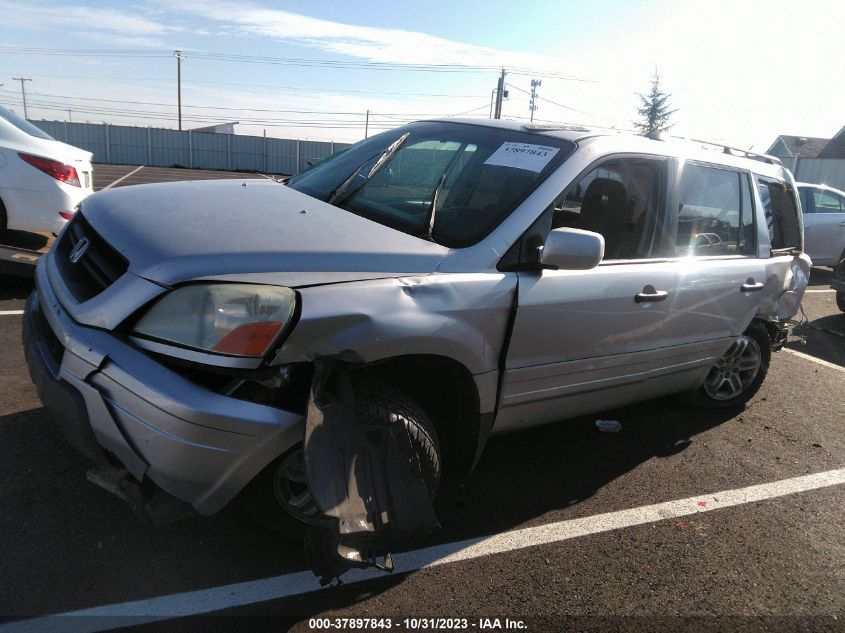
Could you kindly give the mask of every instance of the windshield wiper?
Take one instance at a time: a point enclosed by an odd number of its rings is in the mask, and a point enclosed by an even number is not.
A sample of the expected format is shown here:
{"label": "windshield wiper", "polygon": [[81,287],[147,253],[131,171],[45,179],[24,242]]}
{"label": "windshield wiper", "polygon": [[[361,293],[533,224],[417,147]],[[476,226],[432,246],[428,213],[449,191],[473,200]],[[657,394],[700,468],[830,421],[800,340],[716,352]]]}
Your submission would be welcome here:
{"label": "windshield wiper", "polygon": [[359,176],[361,171],[372,158],[370,158],[361,165],[332,193],[327,202],[336,206],[339,206],[353,197],[370,180],[378,173],[381,169],[396,153],[404,144],[411,133],[407,132],[383,150],[371,169],[361,182],[354,187],[351,191],[347,192],[354,180]]}
{"label": "windshield wiper", "polygon": [[427,215],[426,225],[427,233],[427,237],[430,241],[434,242],[433,234],[436,218],[436,214],[437,204],[439,200],[439,196],[445,185],[447,180],[447,172],[444,171],[433,193],[432,200]]}

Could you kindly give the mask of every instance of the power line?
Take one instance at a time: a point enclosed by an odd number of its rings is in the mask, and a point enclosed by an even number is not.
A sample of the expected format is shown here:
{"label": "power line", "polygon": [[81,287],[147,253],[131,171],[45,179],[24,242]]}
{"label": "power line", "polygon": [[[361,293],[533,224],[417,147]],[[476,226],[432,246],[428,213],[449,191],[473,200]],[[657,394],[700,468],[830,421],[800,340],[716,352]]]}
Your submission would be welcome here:
{"label": "power line", "polygon": [[[535,95],[537,99],[541,100],[571,111],[588,116],[595,117],[596,115],[562,104],[547,98]],[[508,84],[509,87],[523,93],[530,95],[532,94],[531,92],[518,87],[511,84]]]}
{"label": "power line", "polygon": [[[421,72],[484,72],[499,71],[500,66],[451,63],[416,63],[334,60],[314,58],[296,58],[244,55],[195,50],[190,50],[191,58],[226,62],[347,69]],[[102,49],[63,49],[5,46],[0,46],[0,53],[39,55],[50,55],[92,57],[162,58],[171,56],[173,51]],[[531,74],[564,80],[590,82],[594,80],[573,76],[550,70],[542,71],[535,69],[520,67],[508,67],[508,71],[517,75]]]}
{"label": "power line", "polygon": [[[183,105],[183,108],[190,108],[210,110],[218,110],[232,112],[255,112],[278,113],[355,115],[361,115],[361,111],[348,112],[316,110],[269,109],[213,106],[191,105]],[[110,103],[145,105],[167,107],[172,107],[172,103],[139,101],[135,100],[124,100],[54,94],[30,92],[29,95],[44,97]],[[399,115],[410,116],[414,115],[425,116],[430,116],[429,112],[404,112],[402,113],[381,113],[385,115]],[[0,94],[5,93],[13,95],[14,91],[0,90]]]}
{"label": "power line", "polygon": [[[485,95],[469,94],[453,94],[420,92],[384,91],[313,87],[258,83],[231,82],[182,78],[182,83],[217,85],[244,87],[271,88],[283,91],[302,91],[321,92],[341,94],[353,94],[399,96],[414,96],[461,99],[476,99],[485,98]],[[104,81],[127,82],[147,81],[156,82],[170,82],[171,78],[161,77],[130,77],[96,76],[74,76],[73,81],[95,81],[99,83]],[[68,75],[36,74],[32,77],[43,78],[52,78],[69,79]]]}
{"label": "power line", "polygon": [[[361,118],[334,118],[341,116],[362,116],[361,112],[343,113],[320,111],[301,111],[293,113],[319,114],[330,118],[280,118],[276,117],[248,118],[240,118],[240,123],[247,125],[285,126],[294,127],[358,128],[361,124]],[[153,120],[172,120],[172,114],[150,110],[114,107],[101,107],[85,104],[72,105],[73,110],[79,113]],[[405,123],[424,118],[445,118],[451,116],[459,116],[485,108],[486,104],[465,112],[444,114],[430,113],[404,113],[404,117],[373,113],[370,116],[384,118],[388,117],[399,123]],[[54,111],[67,111],[68,107],[66,103],[36,99],[30,101],[34,107]],[[183,120],[205,123],[218,122],[221,118],[213,114],[190,113],[183,116]],[[394,127],[397,123],[373,121],[370,126],[385,128]],[[5,101],[0,94],[0,103],[14,104],[7,96]],[[9,93],[0,89],[0,93]]]}

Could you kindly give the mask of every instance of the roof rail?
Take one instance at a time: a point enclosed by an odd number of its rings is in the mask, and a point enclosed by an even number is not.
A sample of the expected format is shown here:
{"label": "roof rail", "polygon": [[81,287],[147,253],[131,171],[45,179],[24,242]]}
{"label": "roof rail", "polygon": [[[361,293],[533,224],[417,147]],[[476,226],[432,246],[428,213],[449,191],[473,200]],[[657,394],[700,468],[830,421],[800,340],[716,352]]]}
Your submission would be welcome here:
{"label": "roof rail", "polygon": [[664,132],[657,131],[649,133],[647,137],[653,140],[666,141],[673,139],[683,140],[719,148],[724,154],[734,155],[738,154],[743,157],[768,163],[773,165],[782,166],[782,162],[776,157],[767,154],[751,152],[751,151],[726,145],[722,143],[672,135],[669,135]]}

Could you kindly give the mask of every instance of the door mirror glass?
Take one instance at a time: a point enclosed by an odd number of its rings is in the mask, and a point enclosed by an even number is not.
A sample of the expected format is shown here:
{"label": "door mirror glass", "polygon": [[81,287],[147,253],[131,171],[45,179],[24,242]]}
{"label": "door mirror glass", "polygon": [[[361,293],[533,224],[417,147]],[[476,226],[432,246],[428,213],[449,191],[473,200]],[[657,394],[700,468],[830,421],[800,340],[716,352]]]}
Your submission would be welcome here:
{"label": "door mirror glass", "polygon": [[584,270],[591,269],[597,266],[604,256],[605,241],[601,234],[589,231],[571,228],[560,228],[550,231],[546,238],[542,253],[541,261],[544,267],[569,270]]}

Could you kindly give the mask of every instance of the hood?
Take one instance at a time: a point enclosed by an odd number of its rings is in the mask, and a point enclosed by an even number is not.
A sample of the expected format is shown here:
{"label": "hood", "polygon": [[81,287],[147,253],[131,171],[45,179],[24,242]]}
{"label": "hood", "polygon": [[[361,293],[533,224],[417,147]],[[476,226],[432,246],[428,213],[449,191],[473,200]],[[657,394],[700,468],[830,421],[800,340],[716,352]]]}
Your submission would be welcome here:
{"label": "hood", "polygon": [[230,278],[234,275],[259,278],[272,283],[272,273],[281,273],[288,286],[302,272],[302,284],[391,276],[398,273],[421,274],[434,272],[449,249],[397,231],[320,201],[270,180],[219,180],[153,184],[113,189],[95,194],[83,203],[82,213],[98,233],[128,260],[131,273],[165,286],[197,278]]}

